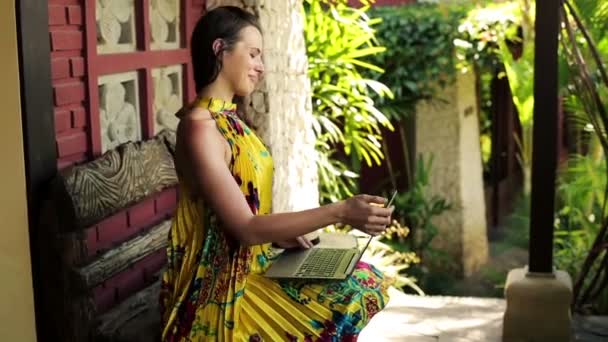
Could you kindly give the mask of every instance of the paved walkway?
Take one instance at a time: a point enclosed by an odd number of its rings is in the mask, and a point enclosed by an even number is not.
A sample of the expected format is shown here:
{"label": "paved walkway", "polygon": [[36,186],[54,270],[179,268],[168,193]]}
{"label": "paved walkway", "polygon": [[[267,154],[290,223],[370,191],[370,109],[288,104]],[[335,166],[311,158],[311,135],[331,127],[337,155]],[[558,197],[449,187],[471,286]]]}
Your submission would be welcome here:
{"label": "paved walkway", "polygon": [[502,320],[505,308],[505,301],[501,299],[460,297],[421,296],[406,295],[392,288],[390,302],[384,310],[375,316],[360,336],[359,341],[364,342],[393,341],[424,342],[438,341],[463,342],[481,341],[486,342],[501,342],[502,326]]}
{"label": "paved walkway", "polygon": [[587,316],[583,317],[579,316],[575,316],[573,320],[574,331],[573,336],[573,342],[604,342],[608,341],[608,316]]}
{"label": "paved walkway", "polygon": [[[364,342],[396,341],[419,342],[500,342],[502,334],[502,321],[506,303],[504,299],[465,297],[418,296],[404,294],[392,288],[390,292],[391,299],[385,310],[376,315],[360,335],[359,341]],[[608,342],[608,316],[573,316],[572,342]]]}

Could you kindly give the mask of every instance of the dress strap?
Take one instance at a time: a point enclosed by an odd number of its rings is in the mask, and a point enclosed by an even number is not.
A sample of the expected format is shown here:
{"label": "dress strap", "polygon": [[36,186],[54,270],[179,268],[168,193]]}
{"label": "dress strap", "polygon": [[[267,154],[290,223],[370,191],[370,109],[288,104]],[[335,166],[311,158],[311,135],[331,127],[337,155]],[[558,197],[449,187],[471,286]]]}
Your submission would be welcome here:
{"label": "dress strap", "polygon": [[216,112],[214,113],[223,112],[231,112],[236,111],[236,104],[218,98],[208,97],[201,98],[197,98],[193,104],[197,107],[208,109],[211,112]]}

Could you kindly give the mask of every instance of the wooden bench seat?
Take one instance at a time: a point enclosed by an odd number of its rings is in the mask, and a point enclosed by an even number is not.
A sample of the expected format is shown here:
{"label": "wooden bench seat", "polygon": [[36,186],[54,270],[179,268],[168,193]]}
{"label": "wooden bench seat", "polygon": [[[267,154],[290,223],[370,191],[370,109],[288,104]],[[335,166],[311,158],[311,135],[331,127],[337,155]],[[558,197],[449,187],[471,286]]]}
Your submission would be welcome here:
{"label": "wooden bench seat", "polygon": [[48,282],[43,295],[45,314],[51,321],[57,340],[68,342],[97,341],[157,341],[160,334],[158,299],[160,270],[165,266],[167,237],[177,198],[177,178],[173,162],[175,135],[169,132],[163,132],[149,141],[124,144],[92,161],[63,171],[55,179],[43,215],[43,231],[38,245],[40,249],[43,279]]}
{"label": "wooden bench seat", "polygon": [[160,328],[161,320],[159,310],[158,294],[160,289],[160,279],[156,282],[132,296],[98,318],[98,342],[148,342],[160,340]]}

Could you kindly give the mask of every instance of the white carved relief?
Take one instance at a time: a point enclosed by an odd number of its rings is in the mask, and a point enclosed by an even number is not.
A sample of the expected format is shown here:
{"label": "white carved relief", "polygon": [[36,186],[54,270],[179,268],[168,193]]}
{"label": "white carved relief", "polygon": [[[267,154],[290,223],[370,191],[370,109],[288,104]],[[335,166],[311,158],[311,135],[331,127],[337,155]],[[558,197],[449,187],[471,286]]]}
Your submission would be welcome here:
{"label": "white carved relief", "polygon": [[135,24],[135,13],[134,0],[96,0],[96,5],[95,9],[97,26],[97,47],[98,53],[111,53],[136,51]]}
{"label": "white carved relief", "polygon": [[154,99],[153,103],[154,117],[154,131],[155,135],[164,129],[175,131],[178,123],[175,113],[181,109],[183,105],[183,76],[181,64],[162,68],[152,69],[152,73],[154,88]]}
{"label": "white carved relief", "polygon": [[[248,7],[247,3],[245,1],[241,0],[206,0],[205,3],[206,9],[209,10],[213,9],[219,6],[235,6],[239,7],[244,8]],[[254,5],[252,5],[248,6],[252,6]]]}
{"label": "white carved relief", "polygon": [[141,140],[140,108],[139,104],[138,85],[138,76],[137,72],[124,73],[104,76],[99,78],[98,85],[100,104],[99,112],[100,118],[100,130],[102,146],[102,152],[112,149],[123,143]]}
{"label": "white carved relief", "polygon": [[180,1],[176,0],[150,0],[150,13],[151,41],[151,49],[156,50],[176,49],[179,48],[180,38]]}

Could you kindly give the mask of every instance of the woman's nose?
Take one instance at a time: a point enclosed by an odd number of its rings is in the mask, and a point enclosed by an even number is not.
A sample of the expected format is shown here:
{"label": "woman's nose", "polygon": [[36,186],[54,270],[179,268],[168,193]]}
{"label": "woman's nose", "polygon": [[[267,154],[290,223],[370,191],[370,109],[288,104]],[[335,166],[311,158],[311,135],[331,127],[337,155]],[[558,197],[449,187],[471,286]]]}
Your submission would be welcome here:
{"label": "woman's nose", "polygon": [[258,62],[255,68],[255,69],[258,73],[260,77],[264,74],[265,69],[264,64],[263,62]]}

